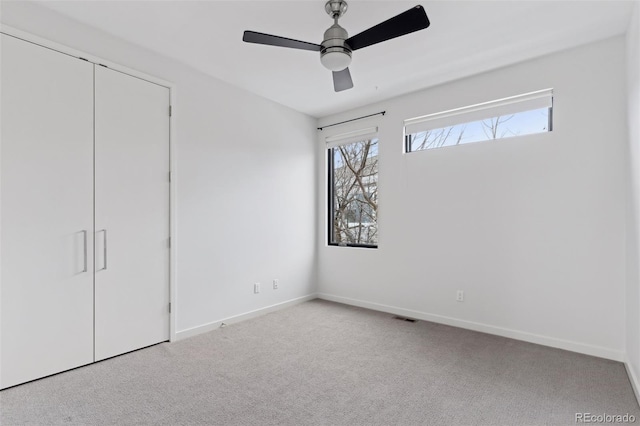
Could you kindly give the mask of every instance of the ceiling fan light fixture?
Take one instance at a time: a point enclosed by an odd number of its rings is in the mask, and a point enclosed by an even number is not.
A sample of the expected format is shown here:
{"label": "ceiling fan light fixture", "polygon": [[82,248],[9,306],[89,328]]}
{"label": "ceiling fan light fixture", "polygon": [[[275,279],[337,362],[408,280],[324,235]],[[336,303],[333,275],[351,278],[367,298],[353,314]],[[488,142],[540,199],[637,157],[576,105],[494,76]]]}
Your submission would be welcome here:
{"label": "ceiling fan light fixture", "polygon": [[351,62],[351,49],[346,45],[345,41],[348,37],[347,31],[339,25],[336,18],[334,25],[327,29],[324,34],[324,39],[321,45],[321,62],[325,68],[335,72],[343,70],[348,67]]}
{"label": "ceiling fan light fixture", "polygon": [[330,70],[335,72],[344,70],[346,68],[350,65],[352,59],[351,52],[343,48],[335,47],[327,49],[322,53],[321,58],[321,62],[324,67]]}

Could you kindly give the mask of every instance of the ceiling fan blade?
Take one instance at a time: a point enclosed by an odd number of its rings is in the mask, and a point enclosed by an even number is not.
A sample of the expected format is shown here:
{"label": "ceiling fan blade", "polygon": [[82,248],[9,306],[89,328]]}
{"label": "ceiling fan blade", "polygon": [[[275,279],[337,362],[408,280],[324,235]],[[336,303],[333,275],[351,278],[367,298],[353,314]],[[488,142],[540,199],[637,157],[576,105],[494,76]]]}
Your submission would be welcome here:
{"label": "ceiling fan blade", "polygon": [[316,44],[311,43],[287,38],[273,35],[250,31],[245,31],[243,37],[243,41],[253,43],[276,46],[300,49],[304,50],[317,51],[321,51],[321,46]]}
{"label": "ceiling fan blade", "polygon": [[345,68],[344,70],[335,72],[334,70],[333,74],[334,88],[335,92],[338,92],[353,88],[353,82],[350,73],[349,68]]}
{"label": "ceiling fan blade", "polygon": [[422,5],[418,5],[392,18],[347,39],[345,43],[350,46],[352,50],[357,50],[375,44],[398,37],[420,30],[427,28],[430,23]]}

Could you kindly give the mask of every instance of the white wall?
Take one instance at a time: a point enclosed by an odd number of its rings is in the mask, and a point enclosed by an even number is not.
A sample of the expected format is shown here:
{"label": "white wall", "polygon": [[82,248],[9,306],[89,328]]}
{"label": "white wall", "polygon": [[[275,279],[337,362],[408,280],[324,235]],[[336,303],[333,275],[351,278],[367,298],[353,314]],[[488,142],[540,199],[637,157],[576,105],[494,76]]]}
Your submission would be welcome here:
{"label": "white wall", "polygon": [[[209,77],[171,60],[75,22],[39,6],[22,2],[3,2],[1,19],[5,24],[177,84],[177,101],[174,105],[177,142],[177,169],[174,175],[177,181],[177,331],[183,331],[315,293],[315,243],[316,201],[313,191],[316,176],[314,119]],[[263,283],[263,292],[253,295],[253,282]],[[280,279],[280,289],[272,291],[270,281],[274,278]]]}
{"label": "white wall", "polygon": [[[625,345],[625,216],[634,224],[638,215],[625,214],[626,143],[625,44],[619,37],[433,88],[320,120],[323,125],[386,109],[388,115],[322,132],[320,137],[373,123],[380,125],[380,248],[376,250],[326,247],[326,196],[324,150],[316,148],[315,120],[223,83],[163,57],[77,23],[35,5],[18,2],[2,2],[2,22],[49,39],[176,83],[178,214],[178,332],[314,293],[315,275],[325,297],[621,360]],[[555,88],[555,129],[553,133],[406,155],[402,153],[402,119],[549,87]],[[626,324],[637,323],[636,297],[627,306]],[[626,291],[636,291],[637,272],[629,268]],[[637,361],[637,342],[627,336],[627,352]],[[263,282],[263,294],[252,295],[252,282]],[[466,302],[455,302],[455,290],[465,290]],[[279,277],[281,289],[271,290],[268,281]],[[311,190],[318,181],[318,198]],[[316,244],[319,264],[313,263]]]}
{"label": "white wall", "polygon": [[640,375],[640,333],[640,229],[640,7],[636,4],[627,35],[627,74],[628,90],[629,166],[627,222],[627,277],[626,300],[626,359],[636,394],[640,396]]}
{"label": "white wall", "polygon": [[[319,147],[319,208],[318,243],[319,293],[325,298],[489,332],[619,360],[623,359],[625,332],[625,212],[626,146],[625,39],[618,37],[407,95],[319,120],[324,125],[384,110],[388,114],[319,132],[319,146],[330,134],[379,124],[379,249],[327,247],[325,152]],[[547,88],[554,88],[554,132],[408,154],[402,152],[403,119]],[[465,302],[455,302],[457,289],[465,291]]]}

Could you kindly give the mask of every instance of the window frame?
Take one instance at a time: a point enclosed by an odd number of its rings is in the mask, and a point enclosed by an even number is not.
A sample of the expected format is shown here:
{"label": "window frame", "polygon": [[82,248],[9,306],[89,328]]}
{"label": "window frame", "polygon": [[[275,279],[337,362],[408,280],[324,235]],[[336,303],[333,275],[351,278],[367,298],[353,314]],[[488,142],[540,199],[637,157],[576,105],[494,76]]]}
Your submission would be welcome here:
{"label": "window frame", "polygon": [[[335,247],[349,247],[354,248],[377,249],[380,244],[368,244],[346,243],[338,243],[333,241],[334,234],[335,204],[335,161],[334,159],[335,151],[339,146],[362,142],[375,139],[379,145],[379,139],[377,135],[377,127],[376,129],[376,134],[368,137],[364,137],[359,140],[355,140],[327,147],[327,186],[328,190],[327,217],[327,245]],[[378,225],[378,221],[376,216],[376,228]],[[375,174],[379,175],[378,170]],[[376,187],[377,185],[377,178],[376,180]]]}
{"label": "window frame", "polygon": [[[552,88],[550,88],[505,98],[434,113],[423,116],[405,119],[403,128],[404,138],[404,153],[406,154],[440,148],[438,147],[413,150],[410,136],[425,131],[444,129],[462,124],[468,124],[491,119],[505,115],[504,111],[510,108],[514,108],[513,112],[507,112],[507,114],[517,114],[532,111],[539,108],[523,108],[520,106],[548,100],[548,117],[547,131],[511,136],[503,138],[481,140],[460,144],[463,145],[477,143],[487,142],[500,139],[510,139],[516,137],[527,136],[552,132],[553,128],[554,93]],[[451,123],[444,126],[427,126],[428,130],[408,131],[407,127],[422,123],[427,123],[432,120],[438,120],[444,118],[456,116],[469,116],[473,117],[469,121],[463,120],[458,121],[456,120]],[[479,111],[486,118],[478,118]],[[459,145],[442,146],[442,148],[445,148]],[[481,112],[486,112],[486,116]]]}

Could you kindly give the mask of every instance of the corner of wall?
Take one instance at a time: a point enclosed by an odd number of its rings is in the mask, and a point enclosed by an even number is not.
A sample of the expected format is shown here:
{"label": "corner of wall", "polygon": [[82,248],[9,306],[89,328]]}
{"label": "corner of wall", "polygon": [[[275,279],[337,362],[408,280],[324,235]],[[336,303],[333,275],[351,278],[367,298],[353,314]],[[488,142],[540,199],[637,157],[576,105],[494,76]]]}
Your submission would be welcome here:
{"label": "corner of wall", "polygon": [[627,123],[628,129],[628,159],[626,233],[627,237],[626,252],[626,274],[625,315],[625,366],[637,399],[640,403],[640,382],[637,374],[640,368],[640,263],[638,259],[640,255],[640,201],[638,194],[640,187],[640,124],[637,119],[640,114],[640,4],[636,3],[629,25],[627,33],[627,71],[628,115]]}

